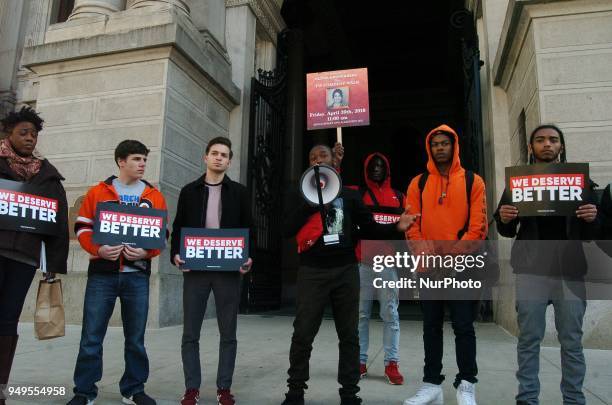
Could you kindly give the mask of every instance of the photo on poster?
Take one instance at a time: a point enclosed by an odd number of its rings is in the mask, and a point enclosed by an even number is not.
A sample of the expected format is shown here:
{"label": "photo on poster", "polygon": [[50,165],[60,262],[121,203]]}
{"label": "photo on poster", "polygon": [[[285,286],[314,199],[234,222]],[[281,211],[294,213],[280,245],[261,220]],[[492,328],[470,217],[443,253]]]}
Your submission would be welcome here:
{"label": "photo on poster", "polygon": [[331,110],[349,107],[349,87],[343,87],[339,88],[335,87],[327,88],[327,101],[328,109]]}

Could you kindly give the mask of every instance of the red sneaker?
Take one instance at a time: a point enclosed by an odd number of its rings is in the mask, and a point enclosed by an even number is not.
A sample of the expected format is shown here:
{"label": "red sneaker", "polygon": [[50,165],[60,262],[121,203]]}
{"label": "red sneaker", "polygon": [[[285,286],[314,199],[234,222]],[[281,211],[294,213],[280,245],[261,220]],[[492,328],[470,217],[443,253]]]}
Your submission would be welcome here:
{"label": "red sneaker", "polygon": [[391,361],[385,368],[385,375],[389,383],[393,385],[403,385],[404,379],[399,370],[397,362]]}
{"label": "red sneaker", "polygon": [[217,395],[218,405],[234,405],[235,403],[233,396],[231,394],[229,389],[218,389],[217,391]]}
{"label": "red sneaker", "polygon": [[181,405],[197,405],[199,401],[199,390],[197,389],[187,389],[181,401]]}
{"label": "red sneaker", "polygon": [[362,363],[360,363],[360,378],[363,378],[367,376],[367,368],[366,364]]}

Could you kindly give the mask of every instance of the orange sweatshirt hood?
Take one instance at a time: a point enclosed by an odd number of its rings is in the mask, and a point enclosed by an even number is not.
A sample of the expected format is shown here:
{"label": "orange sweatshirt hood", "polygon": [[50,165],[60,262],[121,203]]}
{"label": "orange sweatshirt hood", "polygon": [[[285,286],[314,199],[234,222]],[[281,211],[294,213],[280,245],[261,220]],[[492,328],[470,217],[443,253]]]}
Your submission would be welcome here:
{"label": "orange sweatshirt hood", "polygon": [[[470,206],[470,221],[467,232],[463,235],[462,240],[472,240],[485,239],[487,232],[487,220],[485,194],[485,186],[481,177],[475,174],[471,197],[466,195],[466,171],[461,165],[459,154],[459,137],[453,129],[446,125],[442,125],[429,132],[426,138],[426,148],[428,156],[427,170],[429,175],[422,194],[419,188],[420,175],[415,177],[411,182],[407,191],[407,204],[410,208],[410,214],[421,214],[420,218],[409,229],[406,234],[407,238],[413,240],[457,240],[458,232],[463,229],[468,218],[468,206]],[[442,176],[437,167],[431,153],[430,140],[433,135],[440,131],[451,134],[454,138],[452,163],[447,176]]]}
{"label": "orange sweatshirt hood", "polygon": [[430,145],[430,141],[434,134],[441,132],[448,133],[454,137],[453,152],[452,163],[449,172],[449,177],[464,170],[461,165],[460,158],[459,138],[456,132],[450,127],[446,125],[440,125],[429,132],[426,138],[425,144],[428,157],[427,169],[430,174],[440,175],[440,173],[433,158]]}

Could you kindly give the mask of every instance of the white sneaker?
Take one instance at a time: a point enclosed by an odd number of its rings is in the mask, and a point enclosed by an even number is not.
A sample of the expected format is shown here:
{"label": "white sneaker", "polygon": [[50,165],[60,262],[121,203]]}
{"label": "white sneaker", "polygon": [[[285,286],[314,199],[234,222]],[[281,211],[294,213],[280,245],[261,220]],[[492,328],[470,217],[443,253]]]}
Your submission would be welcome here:
{"label": "white sneaker", "polygon": [[409,398],[404,401],[403,405],[443,405],[444,400],[443,397],[443,391],[440,385],[437,385],[429,383],[424,383],[418,390],[416,394]]}
{"label": "white sneaker", "polygon": [[458,405],[476,405],[475,394],[475,385],[462,379],[460,384],[457,388],[456,396]]}

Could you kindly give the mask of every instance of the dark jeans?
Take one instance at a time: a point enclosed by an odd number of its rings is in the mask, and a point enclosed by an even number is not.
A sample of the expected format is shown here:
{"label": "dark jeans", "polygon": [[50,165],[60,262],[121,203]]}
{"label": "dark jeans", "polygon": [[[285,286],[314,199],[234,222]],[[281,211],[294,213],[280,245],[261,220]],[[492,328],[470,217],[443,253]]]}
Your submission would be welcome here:
{"label": "dark jeans", "polygon": [[297,280],[297,308],[290,351],[290,363],[288,384],[290,391],[298,392],[307,388],[306,383],[309,379],[309,364],[312,348],[312,344],[321,324],[325,306],[330,300],[339,341],[338,381],[342,386],[339,391],[341,397],[353,397],[359,390],[359,345],[358,328],[359,306],[359,293],[360,285],[358,268],[356,263],[344,266],[332,268],[319,268],[303,266],[299,268]]}
{"label": "dark jeans", "polygon": [[27,293],[34,277],[36,269],[32,266],[0,256],[0,336],[13,336],[17,335],[17,327]]}
{"label": "dark jeans", "polygon": [[425,361],[423,382],[439,385],[443,382],[445,377],[442,373],[444,307],[446,302],[449,307],[452,325],[455,336],[455,343],[456,359],[459,372],[456,376],[454,386],[457,387],[463,379],[471,383],[477,383],[476,375],[478,371],[476,360],[476,338],[473,324],[477,313],[478,301],[431,301],[423,300],[421,304],[423,315],[423,335],[425,354]]}
{"label": "dark jeans", "polygon": [[240,284],[241,280],[239,272],[195,271],[184,273],[183,298],[184,321],[181,351],[186,388],[199,389],[201,384],[201,368],[199,346],[200,334],[209,296],[212,289],[215,300],[218,327],[220,335],[217,380],[217,389],[229,389],[232,384],[237,348],[236,332],[237,328],[237,317],[240,301]]}
{"label": "dark jeans", "polygon": [[97,396],[96,382],[101,381],[103,368],[103,342],[117,297],[121,303],[121,315],[125,340],[124,354],[125,364],[125,371],[119,383],[120,391],[123,396],[128,397],[144,391],[144,383],[148,380],[149,370],[149,364],[144,343],[144,337],[148,314],[149,296],[149,276],[141,272],[126,273],[90,274],[87,281],[83,313],[82,332],[78,357],[74,372],[75,394],[86,397],[91,400]]}

